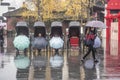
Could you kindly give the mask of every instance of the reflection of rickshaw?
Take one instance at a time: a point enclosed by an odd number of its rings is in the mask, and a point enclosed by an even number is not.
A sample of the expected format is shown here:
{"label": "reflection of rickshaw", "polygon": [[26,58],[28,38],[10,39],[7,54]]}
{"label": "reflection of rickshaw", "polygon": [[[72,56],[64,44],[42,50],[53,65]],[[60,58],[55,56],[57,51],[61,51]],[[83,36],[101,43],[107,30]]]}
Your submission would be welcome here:
{"label": "reflection of rickshaw", "polygon": [[55,49],[55,54],[58,54],[58,50],[60,49],[64,50],[62,49],[64,44],[63,37],[62,27],[62,23],[57,21],[53,21],[55,22],[52,22],[51,27],[50,39],[49,44],[50,42],[50,47],[54,49]]}
{"label": "reflection of rickshaw", "polygon": [[24,55],[27,55],[27,50],[29,47],[30,42],[29,37],[29,30],[26,22],[22,21],[18,22],[17,22],[15,29],[16,29],[16,35],[13,42],[15,49],[16,47],[17,53],[16,51],[16,56],[20,54],[19,53],[20,51],[24,51]]}
{"label": "reflection of rickshaw", "polygon": [[[67,51],[71,51],[72,48],[74,51],[75,49],[79,49],[80,50],[80,23],[76,21],[72,21],[69,23],[69,28],[68,29],[69,32],[68,32],[68,41],[67,41],[67,47],[69,47],[67,48]],[[69,50],[70,49],[70,50]]]}
{"label": "reflection of rickshaw", "polygon": [[14,62],[17,69],[16,76],[17,80],[28,80],[29,76],[29,72],[30,60],[27,56],[22,55],[18,55],[17,58],[15,58]]}
{"label": "reflection of rickshaw", "polygon": [[16,77],[17,79],[15,80],[29,80],[29,68],[25,69],[18,69],[17,72]]}
{"label": "reflection of rickshaw", "polygon": [[41,55],[40,51],[41,53],[41,49],[47,49],[47,45],[48,43],[46,37],[46,28],[44,22],[43,22],[38,21],[34,23],[34,36],[32,40],[32,44],[33,50],[37,49],[38,50],[38,54]]}

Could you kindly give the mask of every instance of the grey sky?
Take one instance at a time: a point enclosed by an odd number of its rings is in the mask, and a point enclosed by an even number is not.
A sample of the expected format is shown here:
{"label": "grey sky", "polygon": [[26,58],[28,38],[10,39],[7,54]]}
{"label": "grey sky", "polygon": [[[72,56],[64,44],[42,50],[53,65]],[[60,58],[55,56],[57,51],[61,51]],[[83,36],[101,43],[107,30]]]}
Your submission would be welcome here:
{"label": "grey sky", "polygon": [[[16,9],[22,6],[23,1],[26,1],[24,0],[3,0],[3,2],[9,2],[10,4],[9,8],[10,7],[15,7]],[[8,6],[0,6],[0,16],[2,16],[2,14],[7,12],[8,10]]]}
{"label": "grey sky", "polygon": [[10,6],[18,8],[22,6],[23,1],[26,1],[24,0],[3,0],[3,2],[9,2],[10,4]]}

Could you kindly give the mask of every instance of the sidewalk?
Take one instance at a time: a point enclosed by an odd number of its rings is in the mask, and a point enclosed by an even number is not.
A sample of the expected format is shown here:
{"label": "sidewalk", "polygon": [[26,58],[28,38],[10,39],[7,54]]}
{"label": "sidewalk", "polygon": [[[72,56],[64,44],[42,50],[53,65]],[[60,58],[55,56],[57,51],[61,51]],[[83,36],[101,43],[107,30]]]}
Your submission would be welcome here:
{"label": "sidewalk", "polygon": [[[101,71],[101,80],[120,80],[120,59],[118,51],[117,52],[118,48],[116,42],[116,41],[111,40],[111,41],[110,45],[111,43],[110,49],[111,53],[110,54],[106,53],[109,52],[105,50],[107,49],[104,48],[103,57],[101,55],[101,60],[103,60],[103,61],[100,66],[100,67],[103,66],[103,69],[101,69],[102,73]],[[107,40],[105,38],[104,37],[103,41]],[[105,44],[104,42],[104,46],[105,48]]]}
{"label": "sidewalk", "polygon": [[[119,57],[106,55],[107,54],[103,52],[105,52],[103,48],[101,47],[102,48],[98,49],[96,54],[97,58],[99,61],[93,68],[89,69],[85,68],[85,65],[83,64],[79,64],[81,63],[80,59],[81,55],[79,56],[75,55],[75,52],[77,55],[78,51],[72,50],[71,51],[71,55],[74,55],[72,56],[68,56],[70,57],[64,56],[62,57],[64,57],[66,61],[64,61],[64,66],[57,71],[57,72],[56,74],[56,70],[47,65],[46,66],[45,71],[46,69],[46,73],[40,72],[39,76],[40,76],[44,75],[44,78],[50,76],[51,78],[51,80],[55,79],[58,80],[120,80],[120,64],[119,59],[120,59]],[[10,76],[6,75],[6,73],[4,73],[9,71],[7,70],[11,70],[11,64],[14,69],[15,70],[13,74],[12,73],[13,80],[17,80],[15,78],[16,74],[16,70],[13,59],[13,56],[15,53],[15,50],[12,44],[10,44],[10,42],[12,43],[13,38],[8,38],[8,43],[9,41],[8,46],[10,47],[7,47],[7,52],[6,56],[8,54],[12,55],[10,58],[10,60],[7,64],[7,66],[5,62],[4,68],[0,68],[2,69],[0,70],[5,72],[0,74],[2,74],[2,76],[0,76],[0,79],[4,78],[3,79],[8,78],[6,77],[1,77],[4,76],[8,76],[9,79],[8,80],[10,79]],[[65,47],[64,52],[64,54],[67,54],[66,49]],[[89,58],[88,56],[88,60],[91,59],[92,56],[90,56]],[[30,68],[31,72],[33,72],[33,68]],[[3,62],[5,60],[6,62],[6,58],[4,57],[2,58],[4,59]],[[29,73],[31,77],[31,75],[34,76],[32,75],[34,74],[30,73]],[[47,73],[50,75],[46,75]],[[42,80],[42,76],[40,79]],[[32,78],[28,79],[30,80]],[[50,80],[49,77],[48,80]],[[66,76],[67,74],[67,78]]]}

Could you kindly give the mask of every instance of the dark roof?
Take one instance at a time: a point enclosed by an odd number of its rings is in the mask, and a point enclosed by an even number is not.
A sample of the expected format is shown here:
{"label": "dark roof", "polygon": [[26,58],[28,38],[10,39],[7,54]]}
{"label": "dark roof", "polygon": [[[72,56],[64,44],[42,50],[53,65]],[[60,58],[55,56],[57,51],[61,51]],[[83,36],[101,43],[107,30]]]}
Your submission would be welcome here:
{"label": "dark roof", "polygon": [[4,2],[3,1],[0,5],[3,6],[10,6],[10,3]]}
{"label": "dark roof", "polygon": [[97,6],[93,6],[93,11],[104,11],[106,9],[103,7]]}

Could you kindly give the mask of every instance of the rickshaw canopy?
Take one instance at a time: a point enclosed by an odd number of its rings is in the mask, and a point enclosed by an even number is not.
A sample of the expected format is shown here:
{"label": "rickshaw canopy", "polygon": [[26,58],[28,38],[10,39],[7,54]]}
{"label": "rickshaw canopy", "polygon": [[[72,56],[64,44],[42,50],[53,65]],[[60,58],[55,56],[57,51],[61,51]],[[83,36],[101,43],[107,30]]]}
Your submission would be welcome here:
{"label": "rickshaw canopy", "polygon": [[16,27],[28,27],[27,24],[27,22],[23,21],[19,21],[21,22],[17,22]]}
{"label": "rickshaw canopy", "polygon": [[34,23],[34,27],[45,27],[45,26],[44,22],[38,21]]}
{"label": "rickshaw canopy", "polygon": [[58,21],[54,21],[53,23],[52,21],[51,27],[62,27],[62,23]]}
{"label": "rickshaw canopy", "polygon": [[45,23],[41,21],[38,21],[34,23],[34,37],[38,37],[38,35],[40,32],[42,36],[45,37],[46,35],[46,28],[45,30],[46,26],[45,28]]}
{"label": "rickshaw canopy", "polygon": [[17,22],[16,26],[15,30],[16,28],[17,35],[23,34],[27,36],[29,35],[29,31],[28,27],[27,22],[23,21],[18,21],[20,22]]}
{"label": "rickshaw canopy", "polygon": [[69,23],[69,27],[80,27],[80,23],[77,21],[72,21]]}
{"label": "rickshaw canopy", "polygon": [[71,21],[69,24],[69,35],[67,36],[71,37],[75,36],[79,37],[80,33],[80,23],[77,21]]}

